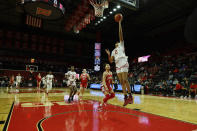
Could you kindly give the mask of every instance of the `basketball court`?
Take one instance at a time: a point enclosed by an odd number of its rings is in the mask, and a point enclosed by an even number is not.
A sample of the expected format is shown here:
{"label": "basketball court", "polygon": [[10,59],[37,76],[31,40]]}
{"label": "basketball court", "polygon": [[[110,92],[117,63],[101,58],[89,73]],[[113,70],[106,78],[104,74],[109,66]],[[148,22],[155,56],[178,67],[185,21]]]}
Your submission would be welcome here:
{"label": "basketball court", "polygon": [[[87,90],[84,96],[84,100],[79,100],[75,95],[74,102],[70,103],[67,102],[68,94],[68,90],[61,88],[63,89],[54,89],[50,92],[48,96],[44,93],[31,90],[33,92],[24,91],[25,89],[20,89],[20,93],[7,93],[7,91],[1,89],[1,99],[0,114],[1,122],[5,122],[1,126],[1,130],[6,130],[10,131],[19,130],[36,130],[43,131],[41,130],[51,131],[55,130],[64,131],[71,131],[69,130],[78,131],[78,130],[85,131],[91,131],[110,130],[114,131],[123,130],[125,131],[130,130],[158,131],[159,130],[164,131],[168,130],[172,131],[176,130],[185,131],[193,131],[197,129],[197,121],[196,116],[197,112],[195,109],[197,105],[197,101],[193,100],[187,100],[174,98],[162,97],[146,95],[134,95],[134,104],[131,104],[126,107],[122,107],[123,97],[121,93],[117,93],[116,98],[112,100],[102,109],[98,109],[101,99],[102,101],[102,92],[94,90]],[[186,104],[189,109],[186,109]]]}
{"label": "basketball court", "polygon": [[[56,62],[61,66],[61,61],[68,61],[67,67],[74,63],[75,67],[79,66],[83,69],[90,63],[89,61],[93,61],[91,66],[95,72],[102,72],[104,63],[108,62],[106,55],[100,53],[104,52],[103,46],[112,48],[103,44],[99,34],[101,29],[105,34],[102,39],[107,39],[111,42],[113,37],[108,38],[108,34],[112,35],[116,29],[118,35],[120,35],[120,22],[122,20],[127,31],[123,30],[123,34],[126,34],[128,43],[133,40],[132,35],[137,34],[138,26],[143,23],[144,25],[139,28],[144,32],[150,29],[154,34],[149,34],[152,38],[156,37],[152,28],[161,25],[171,19],[166,16],[153,11],[157,16],[163,16],[165,19],[162,23],[152,22],[152,26],[143,21],[149,19],[148,15],[151,11],[150,5],[153,6],[151,2],[145,9],[146,0],[75,0],[44,0],[18,0],[11,5],[16,8],[17,15],[20,15],[21,20],[15,20],[13,25],[19,23],[23,23],[18,27],[25,31],[21,33],[17,29],[11,36],[9,31],[2,27],[3,33],[5,29],[6,34],[0,33],[0,47],[2,44],[2,50],[10,48],[15,48],[9,50],[14,57],[8,61],[15,60],[15,55],[19,55],[22,62],[26,61],[25,55],[30,52],[29,58],[32,62],[27,62],[21,66],[19,70],[0,69],[0,73],[5,72],[5,75],[17,74],[19,71],[25,76],[37,74],[39,71],[45,76],[49,70],[39,65],[41,60],[49,69],[51,63]],[[74,100],[70,102],[69,89],[67,86],[52,86],[49,91],[47,86],[47,91],[42,87],[36,88],[32,79],[28,79],[27,85],[16,89],[16,87],[0,87],[0,130],[5,131],[197,131],[197,99],[186,99],[174,97],[166,97],[155,95],[140,93],[133,94],[133,103],[123,106],[125,100],[122,88],[115,93],[115,97],[109,100],[105,106],[100,106],[105,96],[102,92],[100,82],[88,84],[94,84],[96,88],[86,89],[84,94],[83,99],[79,99],[78,95],[74,95]],[[57,67],[58,72],[53,72],[61,81],[65,79],[64,72],[65,67],[61,70]],[[132,48],[128,48],[127,52],[135,52],[134,46],[139,46],[140,50],[142,45],[135,44]],[[177,12],[183,9],[174,6],[166,2],[167,7],[173,7]],[[13,38],[10,43],[9,37],[17,37],[17,32],[19,32],[19,38]],[[145,10],[147,12],[137,18],[134,17],[138,15]],[[94,41],[93,46],[86,45],[84,44]],[[12,44],[3,46],[2,41]],[[82,64],[75,64],[76,60],[84,63]],[[127,21],[126,17],[134,19],[132,21]],[[83,49],[91,47],[91,52]],[[90,29],[97,30],[96,33],[92,33]],[[186,10],[182,15],[187,14],[187,8],[183,8]],[[135,30],[130,34],[127,30]],[[15,54],[11,51],[18,49]],[[129,27],[129,22],[134,25]],[[147,59],[152,56],[149,55],[145,58]],[[6,16],[5,21],[10,18]],[[51,36],[45,34],[47,31]],[[12,0],[8,0],[8,1],[12,4]],[[106,33],[104,29],[109,30]],[[38,56],[43,53],[42,57]],[[153,15],[149,23],[154,17]],[[40,33],[43,29],[44,33]],[[84,36],[84,32],[88,34]],[[83,39],[84,43],[80,43]],[[79,78],[79,74],[75,76]],[[1,56],[4,60],[4,55]],[[53,54],[48,56],[51,52]],[[140,52],[144,49],[137,51]],[[159,6],[156,8],[159,10]],[[16,40],[16,46],[14,45]],[[41,69],[46,71],[40,71]],[[98,74],[96,77],[100,77]],[[71,51],[78,50],[75,52]],[[77,45],[79,43],[82,45]]]}

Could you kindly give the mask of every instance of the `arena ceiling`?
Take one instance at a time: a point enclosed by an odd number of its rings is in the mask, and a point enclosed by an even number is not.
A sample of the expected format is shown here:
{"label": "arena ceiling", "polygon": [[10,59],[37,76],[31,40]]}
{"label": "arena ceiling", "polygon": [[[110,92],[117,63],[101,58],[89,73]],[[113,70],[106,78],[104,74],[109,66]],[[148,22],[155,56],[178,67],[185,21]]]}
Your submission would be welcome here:
{"label": "arena ceiling", "polygon": [[[123,7],[116,11],[122,13],[124,17],[123,26],[124,35],[125,39],[129,41],[137,37],[154,37],[163,32],[168,32],[177,28],[179,29],[184,27],[184,25],[188,17],[197,6],[197,0],[140,0],[140,7],[138,11],[136,11]],[[91,21],[91,23],[81,30],[79,34],[74,33],[73,30],[67,31],[65,29],[65,25],[74,11],[76,11],[77,7],[81,4],[82,0],[59,0],[65,8],[65,13],[62,18],[55,20],[43,20],[42,25],[40,31],[47,32],[55,32],[58,36],[58,34],[69,35],[77,35],[86,39],[92,39],[96,41],[96,33],[99,32],[101,33],[101,41],[107,41],[104,43],[110,43],[116,41],[117,39],[113,40],[118,37],[118,28],[117,23],[114,22],[114,13],[109,16],[109,12],[113,10],[113,8],[117,6],[117,3],[110,3],[109,8],[104,11],[104,15],[108,17],[98,25],[94,25],[101,19],[97,18]],[[21,0],[2,0],[0,3],[0,22],[2,27],[8,26],[13,26],[19,29],[23,29],[24,27],[25,11],[20,7],[16,4]],[[87,5],[89,9],[93,9],[91,5]]]}

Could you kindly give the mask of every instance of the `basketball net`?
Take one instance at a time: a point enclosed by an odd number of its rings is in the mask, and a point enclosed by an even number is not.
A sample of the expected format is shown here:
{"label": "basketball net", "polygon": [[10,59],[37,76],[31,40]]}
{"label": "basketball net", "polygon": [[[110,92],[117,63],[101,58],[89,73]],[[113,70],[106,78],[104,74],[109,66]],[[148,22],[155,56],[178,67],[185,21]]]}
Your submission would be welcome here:
{"label": "basketball net", "polygon": [[106,0],[89,0],[90,4],[94,7],[95,15],[97,17],[103,17],[103,13],[105,8],[108,8],[108,1]]}

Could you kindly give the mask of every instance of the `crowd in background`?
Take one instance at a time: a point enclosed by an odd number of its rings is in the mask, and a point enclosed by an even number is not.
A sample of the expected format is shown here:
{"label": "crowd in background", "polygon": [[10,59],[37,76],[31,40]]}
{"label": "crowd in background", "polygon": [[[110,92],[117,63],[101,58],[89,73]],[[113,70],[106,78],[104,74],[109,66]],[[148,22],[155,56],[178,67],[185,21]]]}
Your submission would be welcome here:
{"label": "crowd in background", "polygon": [[[196,53],[192,53],[192,54],[179,55],[171,56],[164,56],[159,59],[160,60],[154,61],[150,60],[150,61],[143,63],[139,63],[133,62],[131,66],[132,73],[131,74],[135,77],[131,78],[130,76],[130,83],[136,83],[140,84],[144,87],[145,93],[160,94],[164,95],[165,96],[172,96],[185,97],[185,98],[190,96],[190,94],[193,98],[196,94],[197,74],[197,64]],[[136,79],[134,80],[131,79]]]}
{"label": "crowd in background", "polygon": [[[147,62],[139,63],[136,61],[132,61],[130,64],[130,68],[128,76],[131,87],[132,85],[137,84],[141,85],[144,89],[146,94],[151,94],[169,96],[175,96],[188,98],[189,97],[195,97],[196,93],[197,85],[197,53],[192,53],[190,54],[179,55],[169,56],[171,55],[165,56],[160,56],[159,59],[155,60],[151,59]],[[66,82],[64,78],[64,72],[68,72],[63,69],[62,73],[56,73],[54,74],[55,78],[54,85],[56,87],[62,87],[66,86]],[[91,80],[89,83],[97,83],[97,84],[101,83],[102,73],[102,71],[98,72],[94,72],[93,70],[87,68],[87,72],[90,74]],[[22,77],[22,86],[27,86],[28,81],[33,80],[35,84],[36,82],[35,77],[36,73],[31,74],[30,71],[28,77],[27,75]],[[0,83],[0,87],[7,86],[7,85],[9,81],[9,76],[6,76],[6,72],[5,75],[1,76]],[[112,69],[114,76],[114,83],[119,84],[118,80],[116,76],[115,70]],[[76,68],[75,70],[77,74],[81,74],[82,70],[83,69]],[[43,76],[47,74],[45,74],[41,72],[41,75]],[[69,68],[66,69],[69,70]]]}

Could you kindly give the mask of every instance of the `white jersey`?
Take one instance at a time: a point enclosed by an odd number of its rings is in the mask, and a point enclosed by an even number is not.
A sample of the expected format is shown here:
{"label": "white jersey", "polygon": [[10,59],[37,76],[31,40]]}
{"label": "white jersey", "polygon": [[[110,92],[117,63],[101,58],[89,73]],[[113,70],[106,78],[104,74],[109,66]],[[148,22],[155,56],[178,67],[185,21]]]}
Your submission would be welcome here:
{"label": "white jersey", "polygon": [[75,82],[76,80],[76,72],[72,71],[68,71],[65,75],[67,76],[69,82],[70,81]]}
{"label": "white jersey", "polygon": [[47,77],[46,78],[47,82],[52,82],[52,81],[54,77],[55,76],[49,74],[45,76]]}
{"label": "white jersey", "polygon": [[42,77],[42,82],[46,82],[46,77]]}
{"label": "white jersey", "polygon": [[115,61],[116,61],[121,58],[123,57],[127,57],[125,54],[124,41],[122,41],[117,45],[119,46],[115,48],[112,52],[111,56],[114,56]]}
{"label": "white jersey", "polygon": [[117,45],[119,46],[115,48],[112,52],[111,56],[113,56],[116,64],[116,67],[120,67],[126,64],[124,63],[127,63],[127,58],[128,58],[125,54],[124,41],[122,41]]}
{"label": "white jersey", "polygon": [[16,82],[19,82],[20,84],[22,77],[20,76],[16,76]]}

